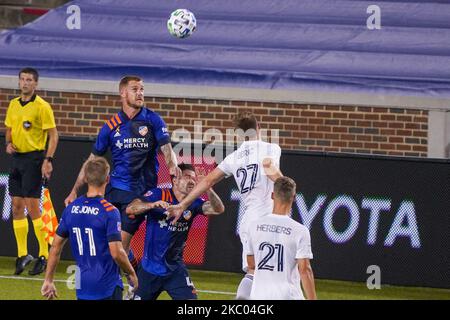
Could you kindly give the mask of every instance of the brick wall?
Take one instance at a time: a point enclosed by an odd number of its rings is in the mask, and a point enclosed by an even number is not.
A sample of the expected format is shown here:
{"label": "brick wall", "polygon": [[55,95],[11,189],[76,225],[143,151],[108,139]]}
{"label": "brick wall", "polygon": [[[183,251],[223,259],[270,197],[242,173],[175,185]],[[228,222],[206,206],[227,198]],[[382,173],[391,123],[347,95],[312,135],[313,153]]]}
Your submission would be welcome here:
{"label": "brick wall", "polygon": [[[226,129],[231,127],[234,115],[241,109],[251,109],[262,122],[262,128],[271,129],[279,129],[280,143],[282,149],[358,153],[404,156],[427,157],[428,111],[396,108],[307,105],[276,103],[236,101],[146,97],[146,104],[161,115],[168,125],[170,131],[183,127],[192,132],[194,121],[202,121],[203,130],[214,127],[225,133]],[[62,92],[40,91],[39,94],[52,105],[58,129],[61,136],[87,136],[94,137],[103,123],[119,110],[121,105],[118,95],[106,95]],[[19,94],[19,90],[0,89],[0,131],[4,132],[4,120],[9,101]]]}

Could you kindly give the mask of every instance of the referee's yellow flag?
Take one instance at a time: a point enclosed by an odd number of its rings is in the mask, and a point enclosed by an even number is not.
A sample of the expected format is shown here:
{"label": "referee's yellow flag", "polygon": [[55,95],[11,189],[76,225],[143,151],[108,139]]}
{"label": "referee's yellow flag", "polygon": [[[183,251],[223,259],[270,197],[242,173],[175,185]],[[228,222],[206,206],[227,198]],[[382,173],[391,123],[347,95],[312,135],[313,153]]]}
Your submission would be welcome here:
{"label": "referee's yellow flag", "polygon": [[50,195],[49,189],[45,186],[43,191],[43,195],[42,212],[41,216],[43,223],[43,227],[42,231],[44,231],[45,235],[45,240],[51,245],[54,239],[55,234],[58,226],[58,222],[56,214],[54,210]]}

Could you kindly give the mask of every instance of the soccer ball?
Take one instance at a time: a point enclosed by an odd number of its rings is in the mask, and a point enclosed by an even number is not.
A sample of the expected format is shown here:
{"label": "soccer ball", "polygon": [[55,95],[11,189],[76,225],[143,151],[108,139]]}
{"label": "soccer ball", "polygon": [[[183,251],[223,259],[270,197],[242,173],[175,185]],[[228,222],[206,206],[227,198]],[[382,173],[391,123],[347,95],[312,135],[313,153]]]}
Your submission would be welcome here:
{"label": "soccer ball", "polygon": [[193,13],[186,9],[177,9],[171,13],[170,17],[167,22],[167,27],[170,34],[178,38],[186,38],[190,36],[196,29],[196,19]]}

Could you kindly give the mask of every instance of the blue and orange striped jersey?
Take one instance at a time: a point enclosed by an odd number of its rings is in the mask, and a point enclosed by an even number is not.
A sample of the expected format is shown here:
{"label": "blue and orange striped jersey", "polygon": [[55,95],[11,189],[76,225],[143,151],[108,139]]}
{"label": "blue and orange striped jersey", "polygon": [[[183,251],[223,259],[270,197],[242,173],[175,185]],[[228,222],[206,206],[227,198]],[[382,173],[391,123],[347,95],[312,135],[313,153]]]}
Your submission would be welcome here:
{"label": "blue and orange striped jersey", "polygon": [[[183,258],[183,252],[188,235],[189,229],[196,215],[204,213],[202,207],[205,201],[198,197],[185,211],[175,225],[170,224],[171,220],[166,220],[165,209],[157,208],[148,211],[147,216],[146,232],[144,250],[144,255],[141,264],[145,271],[157,275],[168,275],[180,265],[184,265]],[[171,188],[169,189],[154,188],[147,192],[140,200],[147,202],[154,202],[162,200],[171,204],[179,204]]]}
{"label": "blue and orange striped jersey", "polygon": [[65,238],[69,238],[73,255],[76,261],[78,274],[76,274],[77,294],[77,298],[85,300],[92,300],[103,299],[111,296],[117,286],[123,287],[122,281],[119,272],[119,268],[111,256],[109,248],[109,242],[114,241],[121,241],[121,223],[119,211],[111,204],[102,197],[91,197],[81,196],[66,207],[63,213],[56,233],[60,236]]}
{"label": "blue and orange striped jersey", "polygon": [[167,127],[163,120],[158,114],[147,108],[142,108],[139,112],[133,119],[129,119],[127,115],[122,111],[115,115],[104,124],[98,135],[92,151],[96,155],[103,156],[110,148],[111,152],[113,165],[111,172],[111,186],[118,189],[133,192],[137,194],[141,194],[146,190],[156,187],[157,183],[157,174],[159,167],[157,159],[157,153],[158,147],[170,143],[170,136]]}

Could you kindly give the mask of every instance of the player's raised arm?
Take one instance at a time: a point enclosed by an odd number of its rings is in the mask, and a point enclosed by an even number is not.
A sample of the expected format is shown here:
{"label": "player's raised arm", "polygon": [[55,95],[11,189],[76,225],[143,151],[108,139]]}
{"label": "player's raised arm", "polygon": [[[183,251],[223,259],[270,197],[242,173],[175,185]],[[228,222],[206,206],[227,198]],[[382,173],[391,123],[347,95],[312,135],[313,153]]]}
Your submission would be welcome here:
{"label": "player's raised arm", "polygon": [[[206,191],[206,192],[208,196],[208,201],[205,202],[202,206],[202,208],[203,214],[208,215],[217,215],[221,214],[226,210],[222,201],[215,191],[211,187],[210,189]],[[202,169],[198,169],[197,172],[197,179],[198,183],[199,183],[206,178],[206,170]]]}
{"label": "player's raised arm", "polygon": [[221,214],[226,210],[222,201],[215,191],[211,188],[207,191],[208,199],[209,200],[205,202],[202,207],[202,210],[205,215],[217,215]]}
{"label": "player's raised arm", "polygon": [[264,158],[262,162],[265,174],[274,182],[279,178],[283,176],[282,172],[280,170],[272,158],[268,157],[269,158]]}
{"label": "player's raised arm", "polygon": [[199,183],[195,187],[179,204],[174,206],[170,206],[167,210],[168,215],[168,219],[173,217],[175,219],[171,223],[173,224],[177,222],[181,215],[184,210],[191,204],[201,195],[205,193],[206,191],[210,189],[217,183],[225,177],[225,173],[217,167],[211,172]]}
{"label": "player's raised arm", "polygon": [[42,295],[48,299],[52,299],[57,297],[57,293],[56,288],[53,281],[56,268],[60,260],[61,253],[64,246],[68,238],[64,238],[56,234],[49,253],[49,257],[46,270],[45,279],[41,291]]}
{"label": "player's raised arm", "polygon": [[85,166],[88,161],[93,159],[97,157],[97,156],[92,153],[91,153],[87,160],[84,162],[81,168],[75,183],[70,193],[67,197],[64,202],[66,206],[72,202],[77,198],[77,195],[79,190],[85,183],[85,179],[84,172]]}
{"label": "player's raised arm", "polygon": [[316,292],[315,287],[314,276],[312,268],[310,264],[310,259],[305,258],[303,259],[297,259],[298,263],[298,267],[300,275],[301,281],[306,297],[309,300],[317,300]]}
{"label": "player's raised arm", "polygon": [[171,176],[175,176],[177,177],[181,176],[181,171],[179,167],[178,166],[176,155],[172,148],[171,144],[170,142],[161,146],[161,151],[164,155],[165,161],[169,169],[169,172]]}

